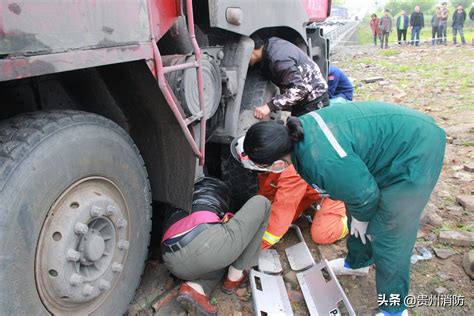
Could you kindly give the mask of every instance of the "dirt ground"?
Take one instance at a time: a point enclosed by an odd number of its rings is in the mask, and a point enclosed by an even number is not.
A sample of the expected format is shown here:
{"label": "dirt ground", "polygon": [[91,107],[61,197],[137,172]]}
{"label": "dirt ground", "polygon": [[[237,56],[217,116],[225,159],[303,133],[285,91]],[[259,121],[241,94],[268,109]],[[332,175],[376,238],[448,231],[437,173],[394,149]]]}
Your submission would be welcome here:
{"label": "dirt ground", "polygon": [[[412,315],[474,315],[474,283],[462,269],[462,256],[471,247],[454,247],[438,242],[438,234],[443,229],[451,229],[474,232],[474,213],[466,211],[456,203],[455,198],[461,194],[474,195],[474,173],[463,171],[463,166],[474,161],[474,50],[473,46],[459,47],[454,46],[440,47],[423,46],[419,48],[405,47],[381,51],[372,47],[342,48],[332,58],[332,63],[343,69],[353,81],[356,87],[355,100],[381,100],[391,103],[402,104],[429,114],[446,130],[453,143],[447,145],[445,162],[441,177],[425,213],[415,249],[425,246],[433,253],[433,259],[426,261],[420,261],[413,265],[411,277],[411,294],[416,296],[420,294],[431,295],[436,288],[443,287],[447,289],[447,294],[464,296],[464,306],[452,308],[419,306],[410,310]],[[337,277],[358,315],[372,315],[377,309],[377,296],[375,290],[375,274],[372,269],[368,277]],[[252,314],[250,288],[247,295],[229,297],[217,290],[214,294],[220,314],[227,315]],[[345,240],[326,246],[316,246],[310,239],[310,226],[304,219],[298,223],[316,260],[323,257],[329,260],[346,255]],[[289,270],[283,250],[296,242],[295,237],[290,235],[277,246],[285,271]],[[292,305],[297,315],[308,315],[304,303],[298,295],[293,295]],[[433,252],[433,248],[445,248],[453,250],[454,254],[445,260],[437,258]],[[384,81],[367,84],[363,83],[364,78],[382,76]],[[298,288],[286,278],[287,286],[298,292]],[[442,218],[438,223],[432,213]]]}
{"label": "dirt ground", "polygon": [[[355,48],[349,47],[340,48],[338,52],[332,56],[332,63],[343,69],[356,85],[355,100],[381,100],[405,105],[431,115],[447,132],[448,142],[443,170],[438,184],[424,213],[415,249],[426,246],[434,256],[431,260],[417,262],[412,267],[410,295],[431,295],[436,288],[444,287],[445,294],[464,296],[464,307],[438,307],[420,306],[410,309],[411,315],[474,315],[474,283],[462,269],[462,255],[474,247],[456,247],[439,242],[439,231],[450,229],[467,232],[474,232],[474,213],[456,204],[456,197],[461,194],[474,195],[474,173],[463,169],[465,165],[474,162],[474,48],[470,45],[465,47],[447,46],[438,47],[424,46],[417,48],[409,47],[381,50],[368,46]],[[373,315],[377,309],[377,296],[375,290],[375,274],[372,268],[368,277],[337,277],[358,315]],[[238,295],[229,296],[216,289],[211,300],[217,305],[220,315],[252,315],[252,301],[250,288],[240,291]],[[296,282],[289,274],[284,249],[296,242],[296,237],[289,233],[277,246],[285,272],[285,279],[294,311],[296,315],[309,315]],[[346,255],[345,240],[326,246],[317,246],[310,239],[310,224],[302,218],[298,223],[304,233],[306,241],[317,261],[323,258],[330,260]],[[439,259],[433,252],[433,248],[451,249],[453,253],[448,259]],[[171,314],[182,315],[182,311],[174,307],[160,311],[159,315]],[[383,76],[383,81],[372,83],[363,83],[365,78]]]}

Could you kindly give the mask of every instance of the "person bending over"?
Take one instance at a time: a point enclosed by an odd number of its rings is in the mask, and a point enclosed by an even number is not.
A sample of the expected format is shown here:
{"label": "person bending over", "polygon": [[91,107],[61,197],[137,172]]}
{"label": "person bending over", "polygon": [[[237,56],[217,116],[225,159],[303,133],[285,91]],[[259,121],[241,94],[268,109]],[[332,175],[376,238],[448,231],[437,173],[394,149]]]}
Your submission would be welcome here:
{"label": "person bending over", "polygon": [[344,203],[331,200],[327,195],[321,194],[313,188],[308,185],[297,173],[294,167],[290,166],[284,170],[271,170],[259,167],[252,163],[245,154],[243,150],[243,137],[238,141],[234,141],[231,145],[231,152],[234,158],[246,169],[259,172],[258,178],[259,184],[258,194],[267,197],[272,203],[272,207],[269,222],[262,241],[262,249],[267,249],[279,242],[289,229],[292,223],[296,221],[305,211],[311,208],[315,211],[312,222],[311,231],[312,240],[318,244],[330,244],[345,237],[348,233],[346,212]]}
{"label": "person bending over", "polygon": [[261,241],[266,229],[270,212],[270,202],[264,197],[258,195],[253,197],[234,215],[229,210],[229,192],[225,184],[216,178],[206,178],[195,185],[191,211],[182,210],[168,205],[165,210],[164,233],[162,240],[162,252],[164,263],[171,273],[184,281],[179,289],[177,300],[187,312],[209,315],[217,315],[217,308],[209,303],[209,296],[227,271],[227,275],[221,289],[228,294],[232,294],[236,288],[246,282],[248,273],[251,267],[256,266],[261,248]]}
{"label": "person bending over", "polygon": [[280,110],[291,111],[292,115],[297,116],[322,107],[329,105],[329,98],[327,93],[328,85],[322,75],[319,67],[312,59],[299,48],[293,44],[287,41],[277,37],[272,37],[265,41],[257,36],[254,36],[255,47],[250,58],[250,65],[253,66],[259,63],[264,76],[280,88],[280,93],[274,97],[268,103],[256,108],[254,116],[258,119],[263,119],[269,115],[271,111]]}
{"label": "person bending over", "polygon": [[310,113],[299,118],[290,118],[286,126],[270,121],[257,123],[249,129],[244,139],[244,151],[250,160],[258,166],[272,170],[282,170],[292,164],[307,183],[320,192],[325,192],[334,199],[343,201],[346,206],[350,235],[347,241],[348,256],[331,261],[330,266],[336,271],[367,269],[374,262],[376,266],[376,285],[378,297],[399,297],[401,304],[395,306],[384,301],[380,307],[380,315],[407,315],[405,299],[408,294],[410,275],[410,259],[418,231],[421,214],[428,201],[440,174],[444,157],[446,134],[431,117],[408,108],[379,102],[368,101],[341,103]]}

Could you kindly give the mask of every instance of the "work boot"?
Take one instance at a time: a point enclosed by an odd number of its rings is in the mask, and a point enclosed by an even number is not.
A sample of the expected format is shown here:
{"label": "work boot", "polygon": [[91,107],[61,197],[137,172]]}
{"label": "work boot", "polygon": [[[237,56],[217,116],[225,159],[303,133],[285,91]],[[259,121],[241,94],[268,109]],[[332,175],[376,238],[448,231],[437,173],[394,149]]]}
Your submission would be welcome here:
{"label": "work boot", "polygon": [[332,270],[336,275],[344,275],[363,276],[367,276],[369,271],[369,267],[365,267],[356,269],[352,269],[345,260],[345,258],[340,258],[329,261],[328,264]]}
{"label": "work boot", "polygon": [[196,315],[217,316],[217,309],[212,305],[210,303],[206,295],[200,294],[185,282],[181,286],[178,293],[177,300],[180,304],[188,313],[192,315]]}
{"label": "work boot", "polygon": [[240,287],[248,281],[248,276],[249,272],[245,270],[243,272],[243,276],[238,280],[237,281],[233,281],[229,280],[227,275],[222,287],[222,291],[227,294],[233,294],[235,291],[235,289]]}

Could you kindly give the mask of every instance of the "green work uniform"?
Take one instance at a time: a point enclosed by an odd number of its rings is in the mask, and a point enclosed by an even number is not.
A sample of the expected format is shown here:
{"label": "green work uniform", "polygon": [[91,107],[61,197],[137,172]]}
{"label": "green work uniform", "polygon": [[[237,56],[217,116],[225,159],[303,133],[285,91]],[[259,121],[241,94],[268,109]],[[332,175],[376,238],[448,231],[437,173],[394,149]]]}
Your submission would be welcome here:
{"label": "green work uniform", "polygon": [[367,233],[373,238],[364,245],[359,238],[350,235],[347,242],[348,254],[346,260],[352,268],[364,267],[376,262],[376,283],[378,296],[392,302],[400,300],[400,304],[384,304],[379,308],[391,313],[402,311],[406,308],[403,302],[408,293],[409,285],[410,258],[416,238],[421,214],[428,201],[442,168],[445,146],[445,132],[437,126],[431,117],[404,107],[378,102],[347,102],[319,110],[300,117],[305,132],[304,139],[296,144],[292,154],[292,160],[298,172],[314,188],[322,193],[328,193],[333,199],[345,202],[348,214],[360,221],[369,222]]}

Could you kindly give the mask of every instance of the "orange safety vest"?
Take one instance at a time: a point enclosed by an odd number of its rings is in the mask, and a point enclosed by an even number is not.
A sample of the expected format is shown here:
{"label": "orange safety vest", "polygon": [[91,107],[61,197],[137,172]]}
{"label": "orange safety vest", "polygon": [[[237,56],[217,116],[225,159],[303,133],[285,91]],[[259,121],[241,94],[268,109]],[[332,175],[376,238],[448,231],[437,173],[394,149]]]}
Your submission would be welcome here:
{"label": "orange safety vest", "polygon": [[259,190],[258,194],[265,196],[272,202],[272,207],[268,225],[263,237],[262,248],[266,249],[277,243],[285,234],[293,222],[298,219],[301,214],[313,204],[319,204],[318,210],[315,214],[311,230],[311,235],[314,242],[321,244],[329,244],[345,237],[348,233],[346,212],[344,203],[340,201],[334,201],[328,198],[322,198],[318,192],[304,181],[296,171],[292,164],[282,174],[270,173],[259,174]]}
{"label": "orange safety vest", "polygon": [[268,226],[263,238],[263,248],[270,247],[279,241],[288,230],[291,223],[295,220],[308,208],[313,204],[317,203],[321,199],[317,191],[308,185],[297,173],[293,165],[290,165],[285,171],[279,174],[275,173],[267,173],[259,174],[259,190],[258,194],[265,196],[272,202],[272,208]]}

